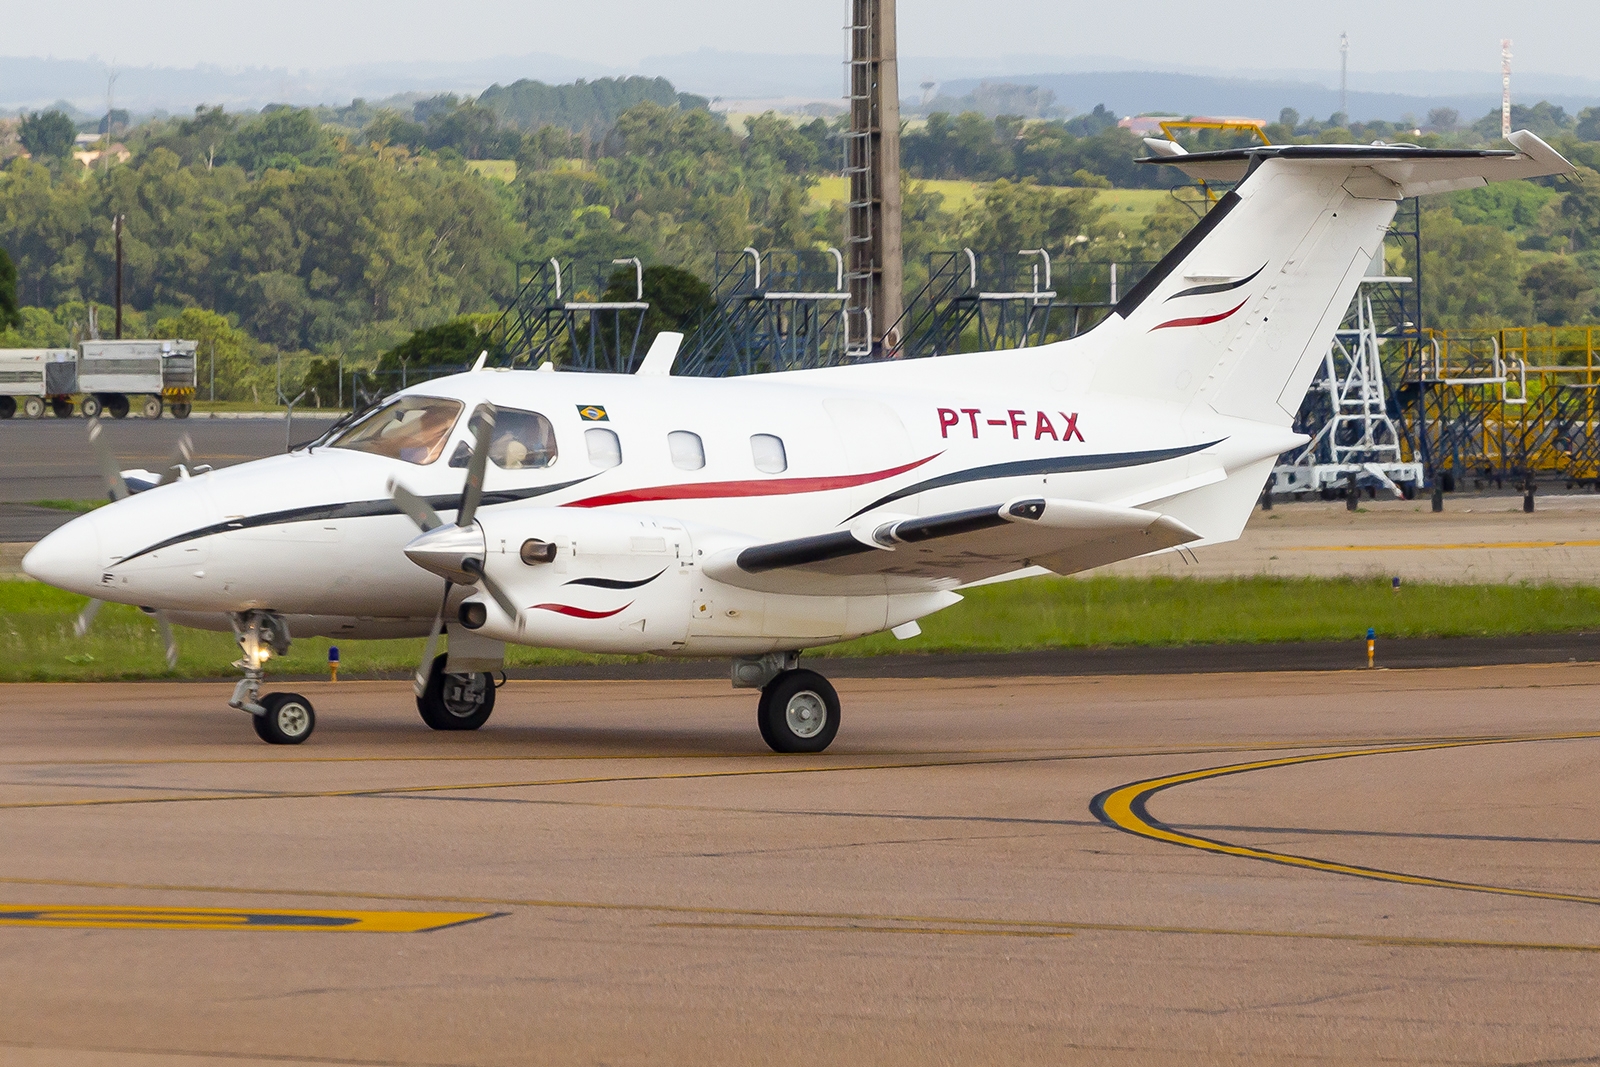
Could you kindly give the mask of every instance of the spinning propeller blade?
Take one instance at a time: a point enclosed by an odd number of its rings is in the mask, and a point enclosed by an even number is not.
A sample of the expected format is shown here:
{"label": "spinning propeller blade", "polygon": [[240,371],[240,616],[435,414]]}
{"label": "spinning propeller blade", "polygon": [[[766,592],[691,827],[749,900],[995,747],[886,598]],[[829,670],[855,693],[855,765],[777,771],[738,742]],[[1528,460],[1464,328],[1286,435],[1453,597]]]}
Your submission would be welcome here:
{"label": "spinning propeller blade", "polygon": [[515,602],[500,583],[487,574],[481,565],[473,569],[479,583],[510,619],[516,619],[519,614]]}
{"label": "spinning propeller blade", "polygon": [[129,489],[121,474],[115,458],[103,436],[103,431],[100,419],[90,419],[88,428],[89,438],[102,474],[106,482],[110,496],[113,501],[119,501],[131,495]]}
{"label": "spinning propeller blade", "polygon": [[443,521],[429,503],[392,479],[387,483],[391,495],[403,512],[408,515],[419,528],[424,532],[443,526]]}
{"label": "spinning propeller blade", "polygon": [[423,696],[431,673],[432,665],[436,655],[438,640],[443,629],[445,612],[452,584],[447,581],[439,610],[435,617],[418,669],[413,678],[414,693],[419,700]]}
{"label": "spinning propeller blade", "polygon": [[486,403],[479,406],[474,415],[474,442],[456,523],[460,527],[470,526],[481,499],[488,458],[490,436],[495,426],[496,409],[490,404]]}
{"label": "spinning propeller blade", "polygon": [[74,625],[74,633],[76,637],[81,638],[87,633],[94,619],[104,603],[97,599],[91,599],[76,619]]}
{"label": "spinning propeller blade", "polygon": [[157,611],[155,617],[157,628],[165,646],[165,659],[169,669],[175,668],[178,660],[179,650],[171,628],[166,619],[164,613]]}
{"label": "spinning propeller blade", "polygon": [[[161,485],[170,484],[192,470],[195,456],[193,441],[186,431],[179,438],[171,461],[163,473],[160,481]],[[184,473],[180,475],[180,467]]]}

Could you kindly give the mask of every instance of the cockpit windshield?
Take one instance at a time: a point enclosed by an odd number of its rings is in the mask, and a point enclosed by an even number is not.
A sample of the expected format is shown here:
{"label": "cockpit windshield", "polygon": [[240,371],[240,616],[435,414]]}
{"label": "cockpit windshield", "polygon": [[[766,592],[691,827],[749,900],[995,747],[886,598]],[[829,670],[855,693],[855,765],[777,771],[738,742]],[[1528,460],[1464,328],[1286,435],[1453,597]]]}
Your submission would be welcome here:
{"label": "cockpit windshield", "polygon": [[463,404],[456,400],[417,396],[406,396],[390,402],[359,421],[331,441],[329,446],[367,452],[421,465],[432,463],[440,457],[451,430],[463,410]]}

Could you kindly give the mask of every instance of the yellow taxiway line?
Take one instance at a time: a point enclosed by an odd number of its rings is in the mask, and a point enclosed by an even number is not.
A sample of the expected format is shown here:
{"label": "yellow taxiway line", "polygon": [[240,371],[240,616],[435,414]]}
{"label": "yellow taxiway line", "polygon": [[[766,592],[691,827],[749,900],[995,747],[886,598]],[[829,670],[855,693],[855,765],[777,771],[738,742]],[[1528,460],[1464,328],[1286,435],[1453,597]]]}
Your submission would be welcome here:
{"label": "yellow taxiway line", "polygon": [[1291,854],[1201,837],[1175,829],[1150,816],[1146,807],[1151,797],[1162,791],[1182,785],[1254,771],[1357,757],[1421,752],[1499,744],[1600,739],[1600,731],[1523,737],[1464,739],[1404,745],[1388,745],[1276,758],[1185,772],[1137,781],[1108,790],[1092,799],[1090,811],[1103,822],[1140,837],[1222,855],[1265,861],[1310,870],[1415,886],[1450,889],[1534,899],[1600,905],[1600,896],[1484,884],[1418,875]]}
{"label": "yellow taxiway line", "polygon": [[154,907],[146,906],[47,904],[0,904],[0,926],[115,929],[241,931],[409,933],[433,931],[495,916],[489,912],[394,911],[354,911]]}
{"label": "yellow taxiway line", "polygon": [[1567,540],[1563,541],[1522,541],[1459,543],[1407,543],[1364,545],[1300,545],[1278,547],[1276,551],[1309,551],[1350,552],[1399,550],[1404,551],[1511,549],[1555,548],[1564,547],[1600,547],[1600,540]]}

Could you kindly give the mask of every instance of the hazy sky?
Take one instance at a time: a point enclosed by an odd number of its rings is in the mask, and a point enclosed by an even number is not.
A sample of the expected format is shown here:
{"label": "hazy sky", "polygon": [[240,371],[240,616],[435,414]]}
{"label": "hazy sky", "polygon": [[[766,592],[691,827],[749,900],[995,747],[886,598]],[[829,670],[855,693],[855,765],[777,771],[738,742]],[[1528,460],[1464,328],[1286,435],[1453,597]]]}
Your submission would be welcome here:
{"label": "hazy sky", "polygon": [[[0,54],[115,60],[119,65],[325,67],[384,60],[465,59],[544,52],[616,66],[633,66],[643,57],[707,47],[741,52],[840,53],[846,3],[787,0],[473,0],[456,4],[411,0],[0,0]],[[1592,0],[1320,0],[1316,3],[1251,0],[1160,0],[1013,2],[1002,0],[900,0],[901,54],[928,56],[1117,56],[1145,60],[1151,69],[1198,68],[1233,70],[1336,69],[1338,33],[1351,33],[1351,70],[1496,70],[1500,37],[1514,38],[1518,72],[1594,76],[1595,43],[1600,40],[1600,4]]]}

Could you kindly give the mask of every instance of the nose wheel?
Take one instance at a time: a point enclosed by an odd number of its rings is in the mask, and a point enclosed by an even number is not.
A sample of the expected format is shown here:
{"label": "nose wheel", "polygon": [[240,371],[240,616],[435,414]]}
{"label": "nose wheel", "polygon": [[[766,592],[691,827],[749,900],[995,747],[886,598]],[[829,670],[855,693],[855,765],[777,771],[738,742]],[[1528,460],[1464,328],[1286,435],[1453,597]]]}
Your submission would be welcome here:
{"label": "nose wheel", "polygon": [[432,729],[444,731],[476,730],[487,721],[494,707],[496,689],[489,673],[446,674],[447,654],[439,654],[431,665],[426,686],[417,700],[418,710],[424,722]]}
{"label": "nose wheel", "polygon": [[826,678],[810,670],[792,669],[779,674],[763,688],[758,711],[758,723],[763,738],[774,751],[782,753],[815,753],[824,751],[834,739],[840,725],[840,704],[836,691]]}
{"label": "nose wheel", "polygon": [[270,744],[290,745],[304,742],[312,734],[315,724],[315,714],[311,702],[299,694],[287,693],[270,693],[262,696],[259,702],[264,711],[251,716],[255,731],[260,738]]}

